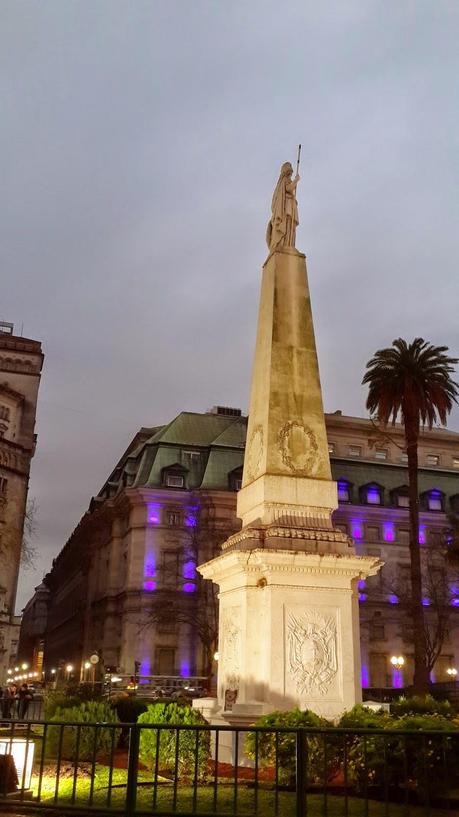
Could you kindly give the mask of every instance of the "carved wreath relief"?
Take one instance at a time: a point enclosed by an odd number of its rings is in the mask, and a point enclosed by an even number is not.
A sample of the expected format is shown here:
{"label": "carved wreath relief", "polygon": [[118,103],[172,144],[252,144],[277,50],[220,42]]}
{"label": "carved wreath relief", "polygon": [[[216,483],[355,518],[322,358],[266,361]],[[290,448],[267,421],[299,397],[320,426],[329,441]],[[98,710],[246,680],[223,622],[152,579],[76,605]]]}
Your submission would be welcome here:
{"label": "carved wreath relief", "polygon": [[281,428],[278,435],[279,450],[282,461],[287,468],[294,473],[304,475],[313,475],[317,469],[318,459],[318,444],[314,433],[309,427],[298,421],[295,420],[286,422]]}
{"label": "carved wreath relief", "polygon": [[298,616],[290,613],[288,619],[288,669],[296,684],[297,692],[309,695],[313,693],[326,694],[331,682],[338,670],[337,657],[337,637],[336,618],[331,615],[326,616],[315,610],[309,610]]}

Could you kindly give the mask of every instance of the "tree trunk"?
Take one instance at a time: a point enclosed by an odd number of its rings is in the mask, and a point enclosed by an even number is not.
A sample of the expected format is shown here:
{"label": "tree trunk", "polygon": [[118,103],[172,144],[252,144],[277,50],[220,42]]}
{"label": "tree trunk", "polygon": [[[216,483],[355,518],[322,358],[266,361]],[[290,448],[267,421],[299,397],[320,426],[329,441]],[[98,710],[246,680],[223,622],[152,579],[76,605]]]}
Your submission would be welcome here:
{"label": "tree trunk", "polygon": [[419,508],[418,485],[418,424],[405,419],[405,432],[407,444],[409,489],[410,548],[411,610],[413,629],[414,657],[414,693],[418,695],[426,695],[429,690],[429,674],[427,664],[427,647],[425,625],[424,610],[422,602],[422,581],[421,550],[419,542]]}

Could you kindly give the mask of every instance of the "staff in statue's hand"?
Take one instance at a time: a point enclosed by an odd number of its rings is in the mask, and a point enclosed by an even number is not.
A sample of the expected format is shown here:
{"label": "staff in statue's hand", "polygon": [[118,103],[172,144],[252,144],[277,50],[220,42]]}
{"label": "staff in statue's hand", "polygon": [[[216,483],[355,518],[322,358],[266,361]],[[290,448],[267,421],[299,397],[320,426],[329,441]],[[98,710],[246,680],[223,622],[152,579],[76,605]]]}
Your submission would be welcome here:
{"label": "staff in statue's hand", "polygon": [[275,250],[289,247],[295,248],[296,228],[299,223],[296,195],[296,188],[300,178],[298,172],[301,148],[300,144],[298,152],[296,177],[292,179],[293,171],[291,163],[287,162],[282,165],[280,175],[273,196],[271,209],[272,213],[271,218],[268,224],[266,238],[268,246],[271,252]]}

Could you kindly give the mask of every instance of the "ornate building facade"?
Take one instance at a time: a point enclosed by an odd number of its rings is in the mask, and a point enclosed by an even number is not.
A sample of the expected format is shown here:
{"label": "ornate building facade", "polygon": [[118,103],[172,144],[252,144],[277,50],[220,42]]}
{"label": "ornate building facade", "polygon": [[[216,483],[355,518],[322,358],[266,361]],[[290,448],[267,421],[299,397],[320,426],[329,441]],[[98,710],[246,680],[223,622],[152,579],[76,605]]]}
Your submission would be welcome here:
{"label": "ornate building facade", "polygon": [[0,323],[0,557],[1,561],[0,582],[0,679],[3,678],[13,650],[11,642],[17,640],[17,619],[14,614],[19,567],[20,563],[30,467],[36,444],[35,420],[38,391],[43,361],[41,346],[39,342],[14,335],[12,324]]}
{"label": "ornate building facade", "polygon": [[[131,675],[138,661],[142,675],[199,675],[205,672],[205,658],[192,624],[194,619],[154,623],[150,614],[160,589],[181,595],[192,611],[196,589],[196,566],[219,552],[220,543],[241,524],[236,517],[236,495],[241,485],[247,419],[236,409],[217,409],[205,414],[183,412],[165,426],[139,430],[54,563],[45,583],[49,590],[44,662],[47,672],[70,663],[77,677],[85,677],[84,663],[93,652],[99,652],[105,665]],[[358,554],[379,557],[386,563],[381,572],[361,585],[359,598],[363,687],[399,687],[410,683],[412,675],[412,643],[406,601],[409,564],[406,460],[401,426],[391,430],[388,437],[379,439],[370,420],[344,416],[339,412],[325,416],[333,477],[338,483],[339,507],[334,516],[335,525],[353,537]],[[419,449],[421,522],[420,537],[427,569],[431,552],[441,551],[450,525],[448,514],[459,509],[459,434],[444,429],[423,432]],[[435,681],[448,681],[447,670],[459,665],[459,584],[449,583],[446,633],[432,676]],[[435,585],[436,566],[425,599],[425,615],[433,618],[442,576]],[[404,667],[394,667],[391,657],[404,657]],[[21,653],[20,660],[30,661],[33,656]]]}

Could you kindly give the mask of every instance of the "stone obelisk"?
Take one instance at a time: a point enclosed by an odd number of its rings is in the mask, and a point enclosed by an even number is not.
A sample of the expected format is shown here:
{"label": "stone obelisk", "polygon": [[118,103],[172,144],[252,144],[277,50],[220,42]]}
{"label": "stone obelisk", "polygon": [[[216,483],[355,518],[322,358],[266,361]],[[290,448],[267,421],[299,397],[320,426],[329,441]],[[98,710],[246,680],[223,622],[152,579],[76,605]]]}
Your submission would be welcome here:
{"label": "stone obelisk", "polygon": [[300,178],[294,177],[290,163],[284,164],[275,190],[267,236],[269,251],[263,272],[242,487],[237,498],[237,513],[243,528],[224,543],[221,555],[198,568],[203,576],[220,585],[218,696],[219,715],[229,722],[249,722],[264,712],[298,706],[334,718],[361,700],[358,603],[357,581],[377,572],[382,563],[377,558],[356,556],[351,539],[332,525],[332,512],[337,506],[337,488],[331,474],[305,258],[294,246],[298,215],[295,190]]}

